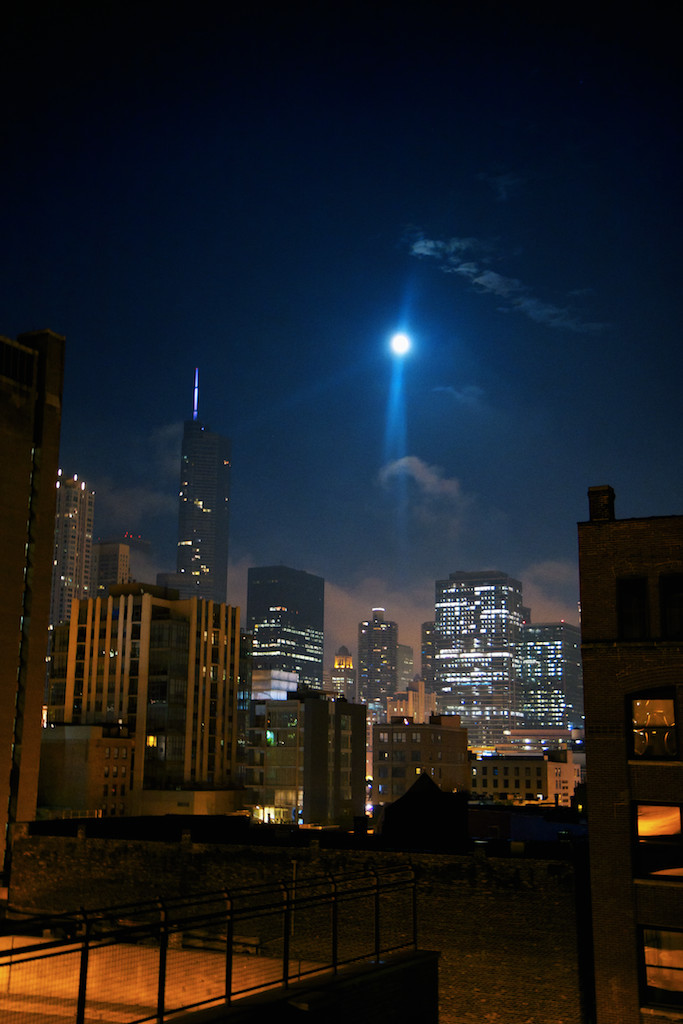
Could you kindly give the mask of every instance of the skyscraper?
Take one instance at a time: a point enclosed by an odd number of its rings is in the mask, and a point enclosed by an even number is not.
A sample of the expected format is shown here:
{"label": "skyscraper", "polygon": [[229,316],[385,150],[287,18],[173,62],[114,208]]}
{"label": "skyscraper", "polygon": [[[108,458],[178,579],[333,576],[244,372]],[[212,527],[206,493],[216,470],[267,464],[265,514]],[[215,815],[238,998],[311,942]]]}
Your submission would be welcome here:
{"label": "skyscraper", "polygon": [[193,397],[193,418],[184,424],[180,471],[177,556],[177,574],[159,574],[158,582],[178,589],[182,597],[199,597],[221,603],[226,602],[228,561],[231,446],[228,439],[209,430],[198,418],[199,377],[196,369]]}
{"label": "skyscraper", "polygon": [[385,608],[372,608],[372,620],[361,621],[358,628],[358,682],[360,698],[368,703],[377,705],[374,711],[386,711],[386,697],[394,693],[397,685],[397,662],[398,628],[396,623],[385,620]]}
{"label": "skyscraper", "polygon": [[16,341],[0,337],[0,477],[3,483],[3,498],[0,512],[3,552],[0,562],[0,720],[0,864],[5,861],[13,823],[32,819],[35,815],[40,753],[41,715],[44,688],[54,539],[55,482],[57,476],[64,362],[64,339],[48,330],[21,335]]}
{"label": "skyscraper", "polygon": [[247,617],[248,630],[253,636],[253,669],[273,669],[298,673],[299,685],[322,689],[323,673],[324,610],[324,579],[304,571],[278,565],[250,568],[248,574]]}
{"label": "skyscraper", "polygon": [[580,642],[580,631],[578,627],[565,622],[552,623],[526,623],[521,630],[521,683],[520,702],[524,723],[530,729],[551,728],[583,728],[583,699]]}
{"label": "skyscraper", "polygon": [[69,618],[72,599],[89,597],[91,584],[93,520],[95,495],[76,474],[67,479],[59,469],[56,485],[56,504],[54,534],[54,551],[50,616],[51,625],[55,625]]}
{"label": "skyscraper", "polygon": [[472,745],[494,745],[502,741],[504,730],[522,722],[518,704],[519,666],[519,639],[525,611],[522,604],[522,583],[499,571],[467,572],[459,571],[436,583],[435,628],[442,638],[442,646],[436,658],[437,704],[440,712],[460,715]]}
{"label": "skyscraper", "polygon": [[95,596],[103,596],[111,585],[130,582],[130,544],[112,541],[92,543],[92,565],[90,595]]}

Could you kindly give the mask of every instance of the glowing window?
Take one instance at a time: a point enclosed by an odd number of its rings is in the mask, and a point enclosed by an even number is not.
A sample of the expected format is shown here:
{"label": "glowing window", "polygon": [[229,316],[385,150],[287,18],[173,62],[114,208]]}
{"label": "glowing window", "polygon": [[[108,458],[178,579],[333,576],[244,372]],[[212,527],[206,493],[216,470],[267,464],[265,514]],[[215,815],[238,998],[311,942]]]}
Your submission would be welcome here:
{"label": "glowing window", "polygon": [[645,970],[645,979],[646,997],[648,1002],[660,1005],[683,1006],[683,932],[649,928],[644,928],[643,933],[643,955]]}
{"label": "glowing window", "polygon": [[633,755],[637,758],[661,760],[675,758],[677,754],[677,746],[674,702],[671,697],[649,697],[632,699],[632,717]]}

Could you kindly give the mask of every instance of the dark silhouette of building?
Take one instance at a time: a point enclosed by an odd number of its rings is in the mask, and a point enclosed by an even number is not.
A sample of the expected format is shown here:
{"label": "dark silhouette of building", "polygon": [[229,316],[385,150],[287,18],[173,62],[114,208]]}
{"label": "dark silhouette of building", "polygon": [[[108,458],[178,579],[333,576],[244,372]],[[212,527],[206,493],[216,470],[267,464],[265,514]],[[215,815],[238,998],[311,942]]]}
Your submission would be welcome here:
{"label": "dark silhouette of building", "polygon": [[16,341],[0,337],[0,476],[3,482],[1,518],[3,552],[0,561],[0,783],[0,861],[6,864],[13,823],[32,819],[35,814],[40,752],[41,714],[44,693],[55,523],[55,482],[57,478],[62,399],[64,355],[64,339],[48,330],[20,335]]}
{"label": "dark silhouette of building", "polygon": [[578,524],[579,544],[591,886],[594,940],[595,986],[598,1024],[641,1024],[642,1020],[679,1021],[683,1010],[683,838],[681,828],[683,797],[683,752],[681,722],[683,711],[683,516],[615,520],[613,488],[602,486],[588,489],[590,520]]}
{"label": "dark silhouette of building", "polygon": [[209,430],[198,418],[198,371],[195,371],[193,418],[184,424],[180,470],[177,557],[177,573],[158,575],[158,584],[173,586],[184,599],[193,596],[222,603],[226,603],[228,566],[231,445],[228,439]]}
{"label": "dark silhouette of building", "polygon": [[260,670],[278,670],[297,674],[300,685],[321,689],[323,680],[324,610],[324,579],[318,576],[281,565],[251,568],[248,572],[247,627],[253,638],[253,668]]}
{"label": "dark silhouette of building", "polygon": [[360,698],[373,706],[373,718],[381,711],[386,712],[386,698],[395,692],[397,687],[397,662],[398,628],[395,622],[385,620],[385,610],[381,608],[372,608],[372,620],[361,621],[358,628],[358,682]]}
{"label": "dark silhouette of building", "polygon": [[434,693],[436,686],[436,658],[442,646],[442,638],[436,630],[434,621],[422,623],[421,632],[421,673],[428,691]]}

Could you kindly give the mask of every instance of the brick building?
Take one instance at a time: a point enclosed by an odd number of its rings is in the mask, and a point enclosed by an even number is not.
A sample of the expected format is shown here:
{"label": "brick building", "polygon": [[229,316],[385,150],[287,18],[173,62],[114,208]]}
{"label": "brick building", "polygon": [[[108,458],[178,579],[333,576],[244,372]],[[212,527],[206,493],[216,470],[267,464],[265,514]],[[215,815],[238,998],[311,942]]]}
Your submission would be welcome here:
{"label": "brick building", "polygon": [[683,516],[615,520],[613,489],[606,486],[589,488],[590,521],[578,524],[579,537],[589,826],[597,1024],[628,1024],[681,1020],[683,1012],[683,847],[681,824],[683,797],[683,752],[681,726],[683,707]]}
{"label": "brick building", "polygon": [[375,808],[396,800],[406,792],[424,771],[445,792],[469,790],[470,778],[467,744],[467,730],[462,726],[458,715],[431,715],[428,724],[418,724],[409,717],[393,717],[391,722],[373,726],[373,774],[372,801]]}
{"label": "brick building", "polygon": [[555,806],[570,806],[576,787],[582,779],[582,767],[571,750],[563,749],[537,755],[523,754],[500,754],[477,758],[472,764],[472,775],[471,790],[473,797],[484,797],[499,801],[509,801],[515,803],[549,803]]}

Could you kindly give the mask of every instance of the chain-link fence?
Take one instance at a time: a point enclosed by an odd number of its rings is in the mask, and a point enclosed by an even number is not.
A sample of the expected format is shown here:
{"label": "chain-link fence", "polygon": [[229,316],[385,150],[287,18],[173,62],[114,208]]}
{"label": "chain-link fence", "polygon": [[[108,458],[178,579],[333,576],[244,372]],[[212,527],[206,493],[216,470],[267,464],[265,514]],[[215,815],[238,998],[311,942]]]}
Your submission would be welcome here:
{"label": "chain-link fence", "polygon": [[232,1001],[239,996],[272,987],[285,987],[306,976],[333,971],[356,961],[378,962],[396,950],[417,948],[416,885],[412,868],[397,868],[336,876],[332,874],[295,878],[286,882],[49,917],[5,920],[0,938],[0,1017],[8,1024],[43,1024],[67,1020],[82,1024],[103,1020],[113,1024],[163,1023],[180,1010]]}

